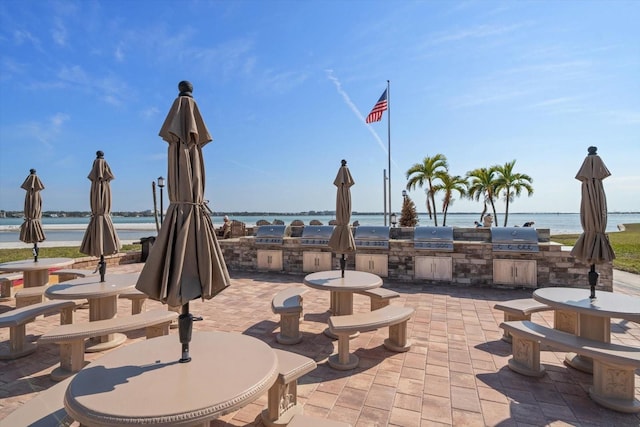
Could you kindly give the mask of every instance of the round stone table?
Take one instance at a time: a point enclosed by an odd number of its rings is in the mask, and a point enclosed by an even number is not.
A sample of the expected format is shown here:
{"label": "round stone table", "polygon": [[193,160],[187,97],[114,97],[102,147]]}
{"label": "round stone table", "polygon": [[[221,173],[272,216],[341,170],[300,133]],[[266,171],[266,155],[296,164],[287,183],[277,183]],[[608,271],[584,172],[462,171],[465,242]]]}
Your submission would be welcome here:
{"label": "round stone table", "polygon": [[[360,271],[346,270],[343,278],[340,270],[331,270],[312,273],[305,277],[303,283],[311,288],[333,292],[335,300],[332,308],[333,314],[337,316],[353,314],[353,293],[356,292],[380,287],[383,283],[382,279],[376,275],[371,273]],[[323,332],[328,336],[335,339],[338,338],[327,329]],[[352,337],[358,336],[355,333]]]}
{"label": "round stone table", "polygon": [[[104,282],[100,282],[100,276],[93,276],[75,279],[58,284],[49,286],[44,293],[50,299],[72,300],[87,299],[89,303],[89,315],[90,321],[102,320],[114,318],[117,314],[118,294],[135,287],[140,273],[116,273],[106,274]],[[116,333],[94,338],[87,341],[86,352],[97,352],[113,348],[126,341],[126,334]]]}
{"label": "round stone table", "polygon": [[[546,304],[560,311],[576,313],[568,319],[576,319],[574,324],[562,329],[573,329],[577,335],[590,339],[609,343],[611,336],[611,318],[620,318],[640,323],[640,298],[628,295],[602,291],[597,291],[595,300],[589,298],[590,293],[589,289],[558,287],[549,287],[535,290],[532,296],[535,300]],[[568,353],[565,358],[567,364],[584,372],[593,373],[593,362],[590,358],[572,353]]]}
{"label": "round stone table", "polygon": [[72,265],[75,261],[73,258],[39,258],[37,262],[32,259],[0,263],[0,271],[11,272],[23,272],[23,287],[26,288],[41,286],[45,286],[49,284],[49,269],[65,267]]}
{"label": "round stone table", "polygon": [[278,374],[277,354],[265,343],[255,338],[237,333],[194,331],[190,345],[191,362],[180,364],[181,346],[177,333],[137,342],[107,353],[77,373],[67,388],[64,400],[65,409],[73,419],[87,426],[128,426],[151,425],[174,426],[209,426],[209,421],[236,410],[256,400],[274,384]]}

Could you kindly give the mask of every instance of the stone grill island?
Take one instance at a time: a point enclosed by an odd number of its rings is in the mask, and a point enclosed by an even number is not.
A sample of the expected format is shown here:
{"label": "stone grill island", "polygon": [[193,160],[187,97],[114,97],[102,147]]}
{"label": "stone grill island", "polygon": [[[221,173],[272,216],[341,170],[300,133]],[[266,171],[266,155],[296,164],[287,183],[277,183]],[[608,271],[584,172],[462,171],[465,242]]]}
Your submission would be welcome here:
{"label": "stone grill island", "polygon": [[[550,230],[521,227],[470,228],[452,227],[404,227],[389,229],[388,245],[359,245],[355,254],[347,256],[347,269],[368,271],[396,281],[420,284],[441,284],[530,288],[557,286],[588,288],[587,274],[589,266],[571,256],[569,250],[564,250],[562,245],[550,241]],[[228,267],[232,270],[269,271],[302,275],[312,270],[304,260],[309,258],[312,251],[314,259],[322,259],[323,269],[330,264],[332,269],[339,269],[339,259],[326,244],[310,245],[303,241],[304,229],[284,233],[284,237],[272,243],[257,240],[255,235],[219,241]],[[599,290],[612,291],[613,271],[611,262],[599,266]],[[262,261],[266,253],[273,258],[266,264]],[[436,240],[428,241],[429,235],[437,236]]]}

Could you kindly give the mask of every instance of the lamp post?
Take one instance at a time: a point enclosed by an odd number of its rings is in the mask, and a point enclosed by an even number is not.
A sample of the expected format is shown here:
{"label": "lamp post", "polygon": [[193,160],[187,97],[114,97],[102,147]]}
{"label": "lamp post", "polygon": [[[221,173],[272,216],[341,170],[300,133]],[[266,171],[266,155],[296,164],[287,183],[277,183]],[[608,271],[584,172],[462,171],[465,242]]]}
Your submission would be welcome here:
{"label": "lamp post", "polygon": [[157,184],[160,189],[160,224],[162,224],[163,220],[163,188],[165,185],[165,179],[161,176],[157,178]]}
{"label": "lamp post", "polygon": [[397,217],[395,213],[391,213],[390,216],[390,223],[394,229],[397,223]]}

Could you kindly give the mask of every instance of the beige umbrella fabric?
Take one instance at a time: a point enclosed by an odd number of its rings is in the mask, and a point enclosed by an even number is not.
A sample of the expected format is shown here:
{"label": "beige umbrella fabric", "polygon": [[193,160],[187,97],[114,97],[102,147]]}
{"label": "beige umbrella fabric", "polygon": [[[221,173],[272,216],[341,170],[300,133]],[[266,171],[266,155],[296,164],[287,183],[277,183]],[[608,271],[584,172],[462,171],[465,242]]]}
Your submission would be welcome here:
{"label": "beige umbrella fabric", "polygon": [[595,264],[600,264],[610,262],[616,257],[605,232],[607,224],[607,207],[606,196],[602,181],[611,174],[602,160],[597,154],[597,147],[589,147],[588,154],[575,178],[582,182],[581,190],[582,194],[580,212],[580,216],[583,232],[570,252],[572,256],[592,265],[589,274],[589,282],[591,286],[591,298],[595,298],[595,288],[599,274],[595,270]]}
{"label": "beige umbrella fabric", "polygon": [[88,177],[91,182],[90,197],[91,217],[80,247],[80,252],[91,256],[100,257],[98,269],[100,273],[101,281],[105,282],[106,264],[104,260],[104,255],[111,255],[117,253],[121,246],[111,218],[111,208],[112,198],[110,185],[110,181],[115,178],[108,164],[104,158],[104,153],[98,150],[93,165]]}
{"label": "beige umbrella fabric", "polygon": [[21,186],[27,192],[25,196],[24,209],[25,220],[20,227],[19,239],[25,243],[34,243],[33,249],[34,261],[37,262],[39,250],[37,243],[44,241],[46,239],[41,222],[42,212],[42,200],[40,192],[45,188],[43,184],[37,175],[35,169],[31,169],[30,174],[25,180]]}
{"label": "beige umbrella fabric", "polygon": [[[205,174],[202,147],[212,140],[194,99],[191,94],[193,88],[190,83],[184,81],[179,84],[180,94],[171,107],[159,134],[168,144],[168,188],[169,204],[161,229],[138,280],[136,288],[154,299],[172,306],[183,306],[179,321],[181,340],[183,344],[183,361],[188,361],[188,345],[192,316],[188,311],[188,301],[198,298],[210,299],[230,285],[230,278],[208,209],[204,202]],[[183,325],[190,330],[183,333]]]}
{"label": "beige umbrella fabric", "polygon": [[355,241],[349,224],[351,216],[351,196],[350,189],[355,183],[347,166],[347,160],[341,160],[341,166],[335,179],[333,184],[337,187],[336,206],[336,225],[328,243],[329,247],[333,249],[336,253],[343,254],[340,261],[342,274],[344,278],[345,262],[345,254],[355,252],[356,248]]}

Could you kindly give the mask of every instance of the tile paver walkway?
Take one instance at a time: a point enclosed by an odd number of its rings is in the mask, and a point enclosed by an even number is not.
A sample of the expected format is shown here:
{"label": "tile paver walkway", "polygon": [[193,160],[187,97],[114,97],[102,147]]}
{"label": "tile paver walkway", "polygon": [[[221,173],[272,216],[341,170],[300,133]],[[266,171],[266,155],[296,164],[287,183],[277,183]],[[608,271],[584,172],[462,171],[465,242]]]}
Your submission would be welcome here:
{"label": "tile paver walkway", "polygon": [[[544,351],[540,357],[547,369],[547,375],[539,379],[525,377],[511,371],[506,366],[511,353],[509,345],[501,341],[502,331],[499,327],[503,313],[492,308],[495,302],[531,296],[531,290],[515,289],[474,288],[451,285],[418,285],[385,281],[385,285],[402,295],[391,303],[414,307],[416,311],[407,328],[413,344],[408,353],[391,353],[381,345],[387,334],[386,329],[362,334],[351,342],[351,347],[361,359],[359,367],[350,371],[335,371],[325,361],[338,345],[323,334],[328,316],[329,293],[311,289],[304,296],[303,342],[293,346],[282,346],[275,341],[279,318],[270,311],[270,299],[279,290],[292,286],[302,286],[302,277],[269,273],[231,272],[233,286],[207,302],[195,301],[190,304],[192,313],[205,317],[203,321],[194,323],[194,330],[216,330],[243,333],[259,338],[270,345],[309,356],[318,362],[317,369],[301,378],[298,392],[306,414],[348,422],[357,427],[388,426],[562,426],[640,426],[640,414],[622,414],[602,408],[590,400],[587,392],[592,377],[567,367],[562,362],[565,353]],[[12,361],[0,361],[0,420],[20,405],[54,384],[48,376],[58,362],[58,346],[42,344],[35,354]],[[210,424],[213,426],[261,426],[260,413],[267,401],[265,395],[257,401]],[[613,319],[612,341],[640,347],[640,324]],[[35,339],[58,322],[58,315],[40,319],[26,327],[29,338]],[[615,291],[640,296],[640,286],[615,283]],[[356,294],[354,301],[354,312],[370,310],[368,298]],[[534,313],[533,321],[553,325],[553,312]],[[140,270],[141,263],[110,268],[110,273]],[[124,316],[130,313],[129,300],[119,300],[119,315]],[[144,331],[135,331],[128,334],[128,343],[144,339]],[[89,310],[77,310],[76,321],[87,321]],[[13,308],[14,301],[0,302],[0,312]],[[9,329],[0,329],[0,339],[5,345],[9,337]],[[175,329],[170,332],[176,335],[176,358],[180,357],[180,347]],[[87,360],[99,358],[102,353],[86,353]],[[640,397],[640,377],[636,376],[636,395]],[[160,306],[157,302],[149,301],[146,308]],[[193,353],[191,357],[207,357]]]}

